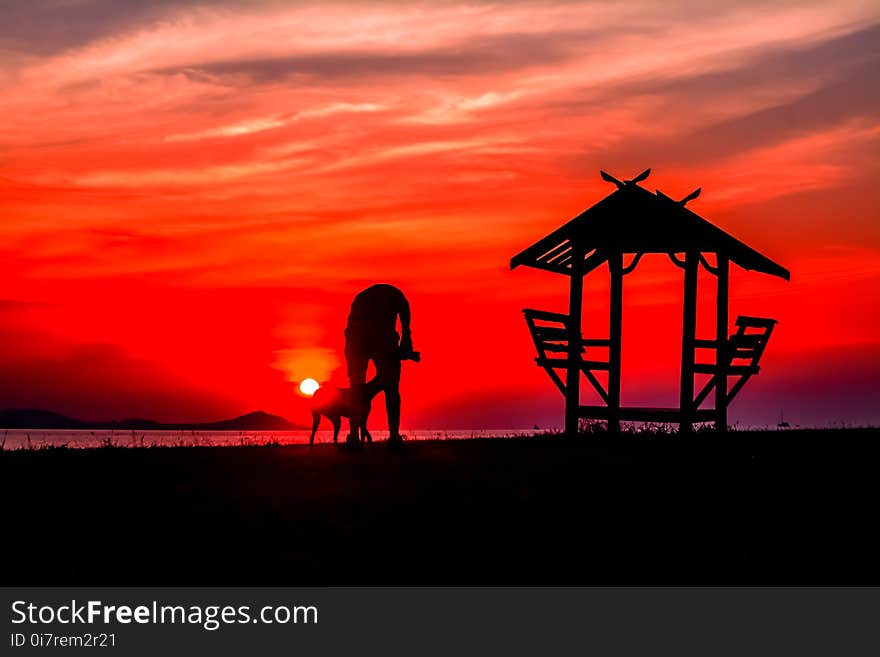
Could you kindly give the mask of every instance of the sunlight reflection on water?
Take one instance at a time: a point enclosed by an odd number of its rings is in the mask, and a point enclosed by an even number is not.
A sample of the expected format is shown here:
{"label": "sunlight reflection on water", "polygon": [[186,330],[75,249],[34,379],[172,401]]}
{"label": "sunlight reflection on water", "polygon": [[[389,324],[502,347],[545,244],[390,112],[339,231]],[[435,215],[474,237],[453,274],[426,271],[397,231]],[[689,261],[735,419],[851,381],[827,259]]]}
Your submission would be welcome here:
{"label": "sunlight reflection on water", "polygon": [[[261,445],[303,445],[308,443],[310,431],[204,431],[94,430],[0,430],[0,442],[5,450],[26,449],[116,447],[238,446]],[[538,431],[532,429],[512,429],[508,430],[415,430],[403,432],[408,440],[457,440],[493,437],[512,437],[532,435]],[[317,431],[315,444],[332,443],[332,431]],[[371,431],[375,441],[387,440],[388,431]],[[339,438],[340,442],[344,441],[346,432],[342,431]]]}

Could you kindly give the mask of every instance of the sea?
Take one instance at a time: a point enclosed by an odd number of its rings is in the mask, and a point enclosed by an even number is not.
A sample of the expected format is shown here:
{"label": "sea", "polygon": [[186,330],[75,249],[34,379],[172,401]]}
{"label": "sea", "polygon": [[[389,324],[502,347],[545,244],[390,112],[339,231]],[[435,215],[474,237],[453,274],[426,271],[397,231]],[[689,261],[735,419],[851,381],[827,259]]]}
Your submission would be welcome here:
{"label": "sea", "polygon": [[[299,430],[289,431],[198,431],[98,430],[0,430],[0,450],[116,447],[121,448],[227,446],[308,445],[310,431]],[[480,438],[502,438],[530,436],[543,431],[534,428],[530,429],[456,430],[421,430],[401,431],[407,440],[462,440]],[[314,444],[332,444],[332,430],[318,430]],[[388,431],[370,431],[375,441],[387,440]],[[339,437],[340,442],[344,441],[347,431],[342,430]]]}

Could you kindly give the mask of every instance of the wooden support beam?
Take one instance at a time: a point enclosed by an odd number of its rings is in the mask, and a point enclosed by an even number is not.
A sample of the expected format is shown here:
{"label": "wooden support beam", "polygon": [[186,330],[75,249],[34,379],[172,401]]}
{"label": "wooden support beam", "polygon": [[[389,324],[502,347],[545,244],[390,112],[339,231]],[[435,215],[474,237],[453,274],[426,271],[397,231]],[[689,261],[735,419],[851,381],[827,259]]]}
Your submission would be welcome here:
{"label": "wooden support beam", "polygon": [[674,252],[670,252],[667,254],[673,264],[682,269],[685,269],[686,265],[686,261],[678,258]]}
{"label": "wooden support beam", "polygon": [[742,376],[733,386],[727,393],[727,398],[728,404],[737,395],[748,381],[751,378],[752,374],[748,373]]}
{"label": "wooden support beam", "polygon": [[543,310],[529,309],[527,308],[522,311],[528,320],[538,320],[552,322],[564,323],[567,319],[567,315]]}
{"label": "wooden support beam", "polygon": [[[753,375],[758,373],[760,369],[759,366],[748,364],[743,365],[730,364],[725,367],[727,376],[735,375],[739,376],[746,375]],[[709,374],[716,375],[719,369],[717,364],[695,364],[694,369],[695,374]]]}
{"label": "wooden support beam", "polygon": [[626,275],[634,271],[639,262],[645,253],[639,251],[635,256],[632,262],[628,265],[622,269],[622,274]]}
{"label": "wooden support beam", "polygon": [[680,430],[682,434],[691,432],[695,414],[694,401],[694,372],[696,329],[697,279],[699,260],[699,253],[695,251],[687,251],[685,259],[684,294],[682,332],[681,372],[680,384],[680,407],[681,413]]}
{"label": "wooden support beam", "polygon": [[582,370],[586,378],[600,396],[603,401],[607,404],[609,403],[609,397],[607,392],[593,373],[591,369],[587,368],[583,368]]}
{"label": "wooden support beam", "polygon": [[[708,272],[714,275],[718,276],[718,272],[717,259],[716,262],[716,266],[712,266],[701,252],[699,255],[699,261]],[[721,258],[720,254],[718,257]]]}
{"label": "wooden support beam", "polygon": [[620,419],[619,415],[621,392],[621,357],[622,335],[622,291],[624,271],[622,253],[617,253],[609,257],[610,284],[609,361],[608,394],[608,403],[610,412],[608,422],[608,431],[620,431]]}
{"label": "wooden support beam", "polygon": [[545,371],[546,371],[553,382],[564,396],[566,391],[565,385],[558,373],[551,367],[544,367]]}
{"label": "wooden support beam", "polygon": [[[544,367],[561,368],[568,369],[568,358],[567,355],[563,358],[558,358],[540,357],[536,358],[536,362],[539,366]],[[606,362],[585,360],[582,359],[578,362],[582,370],[609,370],[610,365]]]}
{"label": "wooden support beam", "polygon": [[543,341],[563,341],[568,339],[568,326],[537,326],[534,330],[536,336]]}
{"label": "wooden support beam", "polygon": [[567,358],[565,404],[565,433],[570,436],[577,436],[580,402],[581,354],[581,332],[583,289],[583,263],[585,253],[580,246],[575,245],[570,276],[570,287],[568,327],[568,344],[569,348]]}
{"label": "wooden support beam", "polygon": [[727,256],[717,253],[716,338],[717,343],[716,352],[717,371],[715,375],[716,382],[715,399],[716,416],[715,421],[715,427],[717,431],[723,432],[727,430],[728,423],[727,412],[729,401],[727,387],[728,350],[727,345],[729,302],[729,260]]}

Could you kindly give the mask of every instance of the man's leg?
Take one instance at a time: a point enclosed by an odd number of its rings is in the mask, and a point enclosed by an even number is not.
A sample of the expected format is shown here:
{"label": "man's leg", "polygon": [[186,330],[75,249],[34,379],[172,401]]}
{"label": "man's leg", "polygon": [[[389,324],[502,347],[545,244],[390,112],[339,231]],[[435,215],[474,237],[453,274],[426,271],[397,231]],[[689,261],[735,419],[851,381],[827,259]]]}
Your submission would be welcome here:
{"label": "man's leg", "polygon": [[392,389],[388,389],[385,394],[386,410],[388,416],[389,434],[389,440],[394,441],[401,441],[400,428],[401,396],[400,397],[399,386],[396,386]]}
{"label": "man's leg", "polygon": [[384,391],[389,433],[389,441],[393,442],[400,441],[400,423],[401,401],[399,388],[401,369],[401,362],[396,351],[384,354],[375,360],[377,375]]}
{"label": "man's leg", "polygon": [[[351,342],[347,341],[345,348],[345,355],[350,386],[353,390],[356,386],[363,386],[366,381],[366,374],[369,360],[369,356]],[[359,442],[359,427],[355,418],[349,418],[350,432],[347,442],[355,444]]]}

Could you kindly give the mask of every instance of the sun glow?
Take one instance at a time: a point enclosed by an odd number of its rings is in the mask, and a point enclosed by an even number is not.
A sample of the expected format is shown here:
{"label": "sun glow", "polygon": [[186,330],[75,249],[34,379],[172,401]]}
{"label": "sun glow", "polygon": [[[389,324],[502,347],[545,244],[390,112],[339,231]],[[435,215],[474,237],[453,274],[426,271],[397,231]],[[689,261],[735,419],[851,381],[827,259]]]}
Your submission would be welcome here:
{"label": "sun glow", "polygon": [[306,378],[299,384],[299,389],[302,394],[308,396],[312,396],[320,388],[320,384],[316,380],[312,378]]}

